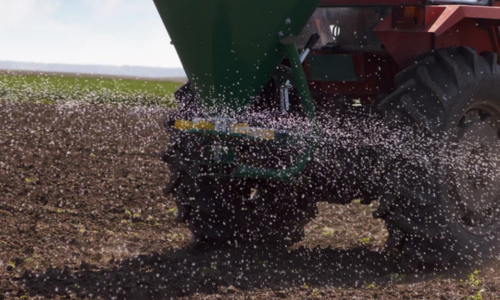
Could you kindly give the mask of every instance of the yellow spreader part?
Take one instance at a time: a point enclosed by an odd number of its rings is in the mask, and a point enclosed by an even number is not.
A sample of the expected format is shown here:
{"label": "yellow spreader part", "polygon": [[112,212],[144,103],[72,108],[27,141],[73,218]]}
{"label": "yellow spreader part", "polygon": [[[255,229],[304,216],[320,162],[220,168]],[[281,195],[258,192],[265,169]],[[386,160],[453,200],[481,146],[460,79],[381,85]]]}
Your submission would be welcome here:
{"label": "yellow spreader part", "polygon": [[[251,127],[246,123],[239,123],[231,126],[231,133],[240,134],[250,136],[261,139],[268,140],[275,140],[275,133],[273,130],[260,128]],[[215,124],[207,121],[198,121],[196,122],[184,120],[176,120],[174,126],[175,129],[182,130],[208,130],[215,131]]]}
{"label": "yellow spreader part", "polygon": [[180,130],[215,130],[215,126],[214,124],[207,121],[201,121],[195,122],[183,120],[176,120],[175,123],[174,128]]}
{"label": "yellow spreader part", "polygon": [[247,124],[243,123],[239,123],[241,124],[237,124],[233,125],[231,129],[232,133],[234,133],[246,135],[251,136],[257,138],[268,140],[274,140],[275,136],[275,132],[273,130],[260,128],[251,127]]}

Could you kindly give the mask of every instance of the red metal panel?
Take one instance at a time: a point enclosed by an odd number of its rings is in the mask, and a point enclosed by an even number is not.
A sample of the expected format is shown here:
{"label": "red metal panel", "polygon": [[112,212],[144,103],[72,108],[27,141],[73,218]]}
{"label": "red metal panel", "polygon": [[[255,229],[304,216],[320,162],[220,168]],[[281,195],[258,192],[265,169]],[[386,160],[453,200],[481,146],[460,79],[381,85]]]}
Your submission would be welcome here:
{"label": "red metal panel", "polygon": [[480,50],[493,50],[493,44],[486,27],[479,27],[480,20],[500,20],[500,7],[488,7],[453,5],[445,6],[426,6],[426,26],[423,28],[392,28],[392,15],[390,15],[377,26],[374,30],[379,36],[386,48],[391,54],[401,68],[409,65],[420,55],[441,47],[452,46],[468,45]]}
{"label": "red metal panel", "polygon": [[428,32],[435,33],[437,37],[442,34],[449,29],[455,25],[463,19],[467,18],[489,20],[500,20],[500,7],[469,6],[456,5],[451,5],[449,6],[445,6],[445,10],[428,30]]}
{"label": "red metal panel", "polygon": [[429,6],[427,7],[426,8],[426,19],[425,24],[426,26],[430,24],[436,20],[443,12],[446,8],[447,7],[439,6]]}
{"label": "red metal panel", "polygon": [[392,14],[390,14],[374,29],[385,47],[401,69],[411,64],[418,56],[433,50],[433,37],[431,33],[427,32],[428,25],[424,28],[419,27],[415,28],[393,28]]}
{"label": "red metal panel", "polygon": [[[497,48],[500,48],[500,30],[497,30],[496,39],[490,36],[500,24],[500,7],[491,6],[485,7],[450,5],[434,5],[425,7],[425,26],[409,28],[393,28],[392,14],[385,18],[374,30],[378,35],[389,53],[365,54],[359,57],[354,57],[357,72],[361,80],[357,82],[310,82],[310,87],[316,98],[335,98],[341,95],[351,98],[361,99],[363,103],[367,104],[378,96],[391,92],[394,88],[393,78],[398,71],[410,65],[421,55],[442,47],[467,45],[475,48],[480,52],[485,50],[492,51],[496,40]],[[322,5],[342,6],[363,5],[417,5],[422,1],[414,1],[334,0],[323,0]],[[500,0],[493,3],[499,4]]]}
{"label": "red metal panel", "polygon": [[463,19],[439,36],[435,36],[435,44],[434,48],[437,49],[452,46],[468,45],[476,49],[480,53],[484,51],[494,51],[493,40],[488,26],[483,26],[482,22],[474,19]]}
{"label": "red metal panel", "polygon": [[382,42],[393,58],[401,69],[413,63],[419,56],[429,52],[433,49],[433,38],[432,34],[425,32],[380,32],[379,36]]}
{"label": "red metal panel", "polygon": [[319,6],[350,6],[371,5],[412,5],[416,6],[423,5],[424,0],[323,0]]}

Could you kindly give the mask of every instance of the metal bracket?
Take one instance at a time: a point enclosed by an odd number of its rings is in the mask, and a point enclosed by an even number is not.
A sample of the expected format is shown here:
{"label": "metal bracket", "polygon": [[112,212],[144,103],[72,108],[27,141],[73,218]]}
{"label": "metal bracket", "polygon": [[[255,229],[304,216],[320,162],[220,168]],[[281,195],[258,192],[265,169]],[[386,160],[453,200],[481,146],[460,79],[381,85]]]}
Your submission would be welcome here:
{"label": "metal bracket", "polygon": [[[306,115],[311,122],[316,122],[316,116],[315,107],[308,85],[307,79],[298,50],[296,43],[298,37],[294,36],[289,36],[279,41],[285,46],[292,71],[294,79],[295,87],[299,93],[303,109]],[[311,142],[306,153],[297,159],[296,164],[284,170],[266,169],[257,168],[249,166],[238,166],[234,174],[232,175],[239,177],[246,177],[260,179],[267,179],[288,180],[302,173],[307,167],[312,160],[312,157],[316,148],[316,143]],[[313,129],[317,132],[317,127],[314,123]]]}
{"label": "metal bracket", "polygon": [[285,38],[280,41],[286,49],[288,57],[293,74],[294,79],[295,87],[299,93],[300,98],[303,109],[309,120],[313,121],[316,117],[315,107],[312,98],[308,85],[307,78],[304,70],[302,64],[301,60],[296,43],[295,42],[297,37],[292,36]]}

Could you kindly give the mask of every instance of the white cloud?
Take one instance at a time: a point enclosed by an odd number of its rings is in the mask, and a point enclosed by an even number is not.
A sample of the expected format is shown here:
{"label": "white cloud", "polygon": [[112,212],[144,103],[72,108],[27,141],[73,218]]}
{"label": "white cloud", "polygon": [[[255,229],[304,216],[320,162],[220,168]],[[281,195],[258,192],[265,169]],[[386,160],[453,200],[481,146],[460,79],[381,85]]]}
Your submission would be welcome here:
{"label": "white cloud", "polygon": [[7,30],[21,26],[27,22],[39,21],[47,18],[56,11],[60,4],[60,0],[0,0],[0,30]]}
{"label": "white cloud", "polygon": [[129,1],[117,0],[85,0],[86,3],[95,10],[95,12],[102,14],[111,14],[115,12],[118,10],[131,5],[131,4],[140,3],[136,1],[127,0]]}

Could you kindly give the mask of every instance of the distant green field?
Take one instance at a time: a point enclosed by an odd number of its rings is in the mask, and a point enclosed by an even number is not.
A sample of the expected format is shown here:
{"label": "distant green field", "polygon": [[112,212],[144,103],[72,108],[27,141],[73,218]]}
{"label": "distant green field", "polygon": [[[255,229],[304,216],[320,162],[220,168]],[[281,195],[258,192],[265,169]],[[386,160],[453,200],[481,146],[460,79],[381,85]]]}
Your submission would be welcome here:
{"label": "distant green field", "polygon": [[55,75],[51,76],[45,75],[0,75],[0,100],[6,101],[45,103],[76,102],[111,104],[170,106],[174,106],[173,93],[181,85],[179,83],[164,81],[154,81],[123,79],[79,77]]}

